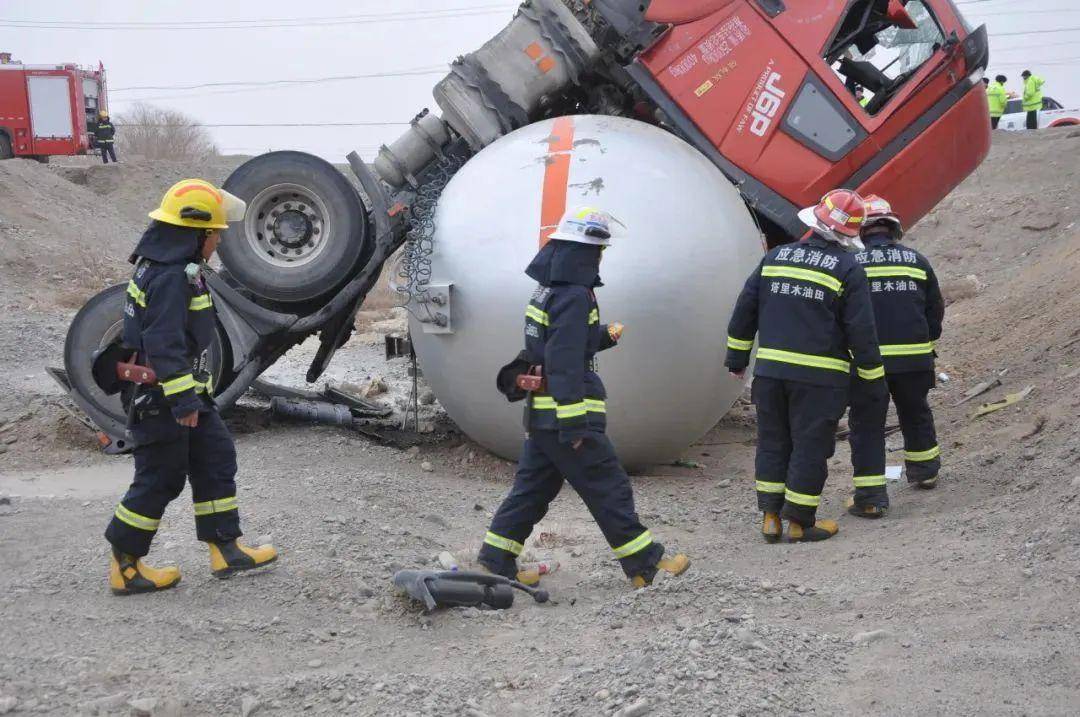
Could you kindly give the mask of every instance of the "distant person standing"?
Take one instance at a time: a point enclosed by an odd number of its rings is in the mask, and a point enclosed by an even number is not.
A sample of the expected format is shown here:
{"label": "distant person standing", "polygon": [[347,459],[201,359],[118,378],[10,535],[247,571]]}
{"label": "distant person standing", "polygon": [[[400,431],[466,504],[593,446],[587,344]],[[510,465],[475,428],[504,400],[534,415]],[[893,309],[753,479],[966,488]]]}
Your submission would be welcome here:
{"label": "distant person standing", "polygon": [[8,52],[0,52],[0,65],[13,64],[12,53]]}
{"label": "distant person standing", "polygon": [[987,84],[986,89],[989,108],[990,120],[992,129],[997,129],[1001,117],[1005,112],[1008,101],[1008,94],[1005,88],[1005,84],[1007,80],[1006,76],[1002,75],[997,75],[993,83],[989,82],[988,78],[983,78]]}
{"label": "distant person standing", "polygon": [[96,141],[100,149],[102,158],[104,164],[108,164],[110,157],[113,163],[118,163],[114,148],[114,143],[115,129],[106,111],[99,112],[99,120],[95,132]]}
{"label": "distant person standing", "polygon": [[1026,122],[1026,129],[1031,130],[1038,129],[1038,111],[1042,109],[1043,103],[1043,93],[1042,89],[1045,83],[1044,79],[1031,73],[1030,69],[1025,71],[1021,74],[1024,81],[1022,100],[1023,110],[1027,113]]}

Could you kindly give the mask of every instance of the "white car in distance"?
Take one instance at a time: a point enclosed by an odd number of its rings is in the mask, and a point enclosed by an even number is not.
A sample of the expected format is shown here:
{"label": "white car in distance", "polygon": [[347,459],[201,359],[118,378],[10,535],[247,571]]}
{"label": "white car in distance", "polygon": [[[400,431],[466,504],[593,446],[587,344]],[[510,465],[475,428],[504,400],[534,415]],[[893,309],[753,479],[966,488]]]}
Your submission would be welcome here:
{"label": "white car in distance", "polygon": [[[1080,125],[1080,109],[1065,109],[1059,102],[1049,97],[1043,97],[1043,109],[1038,112],[1038,129],[1054,127],[1071,126]],[[1005,112],[999,122],[998,129],[1014,131],[1026,129],[1026,117],[1027,113],[1023,111],[1021,99],[1010,99],[1007,104]]]}

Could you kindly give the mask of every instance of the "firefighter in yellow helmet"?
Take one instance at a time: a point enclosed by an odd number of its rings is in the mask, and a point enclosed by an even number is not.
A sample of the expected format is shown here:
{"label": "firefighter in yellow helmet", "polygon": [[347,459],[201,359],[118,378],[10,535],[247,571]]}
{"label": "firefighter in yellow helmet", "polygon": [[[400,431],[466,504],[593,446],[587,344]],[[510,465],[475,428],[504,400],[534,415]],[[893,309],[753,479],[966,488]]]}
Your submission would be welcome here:
{"label": "firefighter in yellow helmet", "polygon": [[110,157],[113,163],[118,163],[115,152],[114,145],[115,129],[111,121],[107,111],[100,111],[98,118],[98,122],[94,132],[96,143],[100,150],[103,163],[108,165]]}
{"label": "firefighter in yellow helmet", "polygon": [[134,444],[135,479],[116,508],[105,534],[112,547],[110,586],[115,594],[150,592],[174,586],[181,579],[178,567],[154,568],[143,562],[168,504],[182,492],[186,479],[191,485],[197,538],[207,543],[212,573],[219,577],[271,563],[278,555],[272,546],[249,547],[242,544],[235,480],[237,465],[233,441],[213,402],[214,377],[209,371],[209,349],[217,328],[213,300],[202,273],[203,263],[211,258],[229,222],[243,219],[245,203],[206,181],[188,178],[168,189],[130,259],[136,268],[127,289],[121,357],[153,371],[150,383],[123,383],[122,396],[129,415],[128,431]]}

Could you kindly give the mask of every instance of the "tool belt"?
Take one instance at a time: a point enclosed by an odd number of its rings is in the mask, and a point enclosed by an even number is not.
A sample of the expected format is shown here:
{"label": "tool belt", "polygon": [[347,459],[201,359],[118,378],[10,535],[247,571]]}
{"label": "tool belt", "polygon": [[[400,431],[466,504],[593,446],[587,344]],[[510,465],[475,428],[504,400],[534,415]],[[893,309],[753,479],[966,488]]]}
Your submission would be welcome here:
{"label": "tool belt", "polygon": [[515,382],[517,388],[527,393],[542,393],[546,392],[546,381],[543,375],[543,367],[539,365],[532,365],[526,372],[518,375]]}
{"label": "tool belt", "polygon": [[135,384],[157,386],[157,376],[153,369],[136,363],[137,354],[133,354],[127,362],[118,362],[116,365],[116,373],[118,380]]}

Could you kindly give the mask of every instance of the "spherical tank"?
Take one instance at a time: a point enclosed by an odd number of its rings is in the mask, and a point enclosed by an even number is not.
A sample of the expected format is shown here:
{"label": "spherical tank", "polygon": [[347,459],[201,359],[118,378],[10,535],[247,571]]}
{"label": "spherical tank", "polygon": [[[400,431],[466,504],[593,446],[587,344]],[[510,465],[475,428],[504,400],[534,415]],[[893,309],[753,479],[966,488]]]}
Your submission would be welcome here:
{"label": "spherical tank", "polygon": [[674,135],[639,121],[603,116],[572,116],[536,123],[506,135],[471,159],[447,185],[437,208],[431,285],[451,285],[447,329],[440,330],[411,318],[412,337],[424,375],[452,419],[473,439],[502,457],[516,458],[523,440],[522,402],[511,404],[495,389],[495,373],[523,348],[524,311],[536,284],[522,273],[565,207],[592,206],[609,211],[625,225],[604,254],[600,272],[605,285],[597,291],[602,323],[621,322],[627,327],[619,346],[598,355],[598,370],[608,390],[608,432],[625,464],[632,466],[671,461],[707,432],[730,408],[744,387],[723,368],[728,320],[742,285],[763,254],[762,238],[734,186],[700,153]]}

